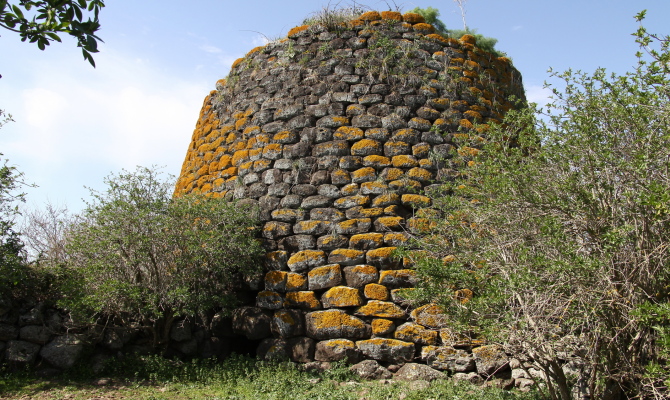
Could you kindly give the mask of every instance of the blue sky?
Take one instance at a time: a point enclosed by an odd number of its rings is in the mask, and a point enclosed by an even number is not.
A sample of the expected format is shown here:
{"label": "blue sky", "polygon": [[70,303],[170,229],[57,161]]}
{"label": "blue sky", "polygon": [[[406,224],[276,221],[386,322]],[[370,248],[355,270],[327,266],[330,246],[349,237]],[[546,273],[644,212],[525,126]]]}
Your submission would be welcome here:
{"label": "blue sky", "polygon": [[[90,67],[72,41],[52,45],[43,52],[31,44],[21,42],[15,34],[0,29],[0,107],[13,115],[15,121],[0,129],[0,152],[25,174],[25,180],[39,186],[28,190],[28,207],[40,208],[47,201],[79,211],[88,195],[87,187],[102,189],[104,177],[123,168],[158,165],[171,174],[178,174],[203,100],[219,79],[226,76],[233,61],[267,40],[280,38],[312,12],[338,2],[314,0],[266,1],[194,0],[108,0],[100,16],[102,27],[99,35],[105,41],[96,57],[97,68]],[[668,34],[667,20],[670,15],[670,1],[666,0],[505,0],[470,0],[465,3],[467,25],[485,35],[500,39],[497,48],[508,53],[522,74],[528,99],[544,102],[549,92],[541,86],[549,79],[548,68],[561,71],[569,68],[591,72],[600,67],[620,73],[633,69],[637,47],[631,34],[639,27],[633,16],[643,9],[649,9],[645,25],[653,33]],[[461,12],[452,0],[396,1],[406,11],[416,7],[436,7],[449,28],[462,28]],[[392,1],[357,1],[370,9],[387,10]]]}

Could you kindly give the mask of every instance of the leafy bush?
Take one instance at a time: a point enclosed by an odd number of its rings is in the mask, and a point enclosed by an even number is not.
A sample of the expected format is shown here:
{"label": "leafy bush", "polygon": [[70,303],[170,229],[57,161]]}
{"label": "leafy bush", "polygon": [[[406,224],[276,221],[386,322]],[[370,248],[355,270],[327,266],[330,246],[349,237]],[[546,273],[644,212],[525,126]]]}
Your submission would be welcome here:
{"label": "leafy bush", "polygon": [[[624,75],[608,75],[602,68],[591,74],[569,71],[554,75],[566,84],[563,90],[554,89],[554,98],[545,111],[533,108],[509,113],[504,124],[489,131],[484,145],[480,137],[465,138],[450,163],[461,172],[457,179],[442,186],[444,196],[436,196],[435,204],[445,218],[435,219],[435,230],[419,242],[429,256],[419,263],[419,273],[423,278],[421,290],[427,299],[438,299],[468,326],[489,327],[488,336],[507,342],[531,359],[548,376],[547,389],[553,398],[566,399],[585,394],[597,399],[617,399],[627,395],[643,398],[667,398],[668,371],[670,260],[670,134],[667,127],[670,122],[670,37],[651,36],[642,28],[635,34],[641,47],[637,69]],[[472,289],[476,296],[470,301],[455,294],[458,289]],[[575,374],[567,374],[562,367],[568,356]]]}
{"label": "leafy bush", "polygon": [[66,255],[68,277],[64,291],[69,294],[60,303],[79,317],[109,317],[122,324],[138,323],[153,334],[155,346],[166,342],[172,321],[178,316],[189,315],[216,307],[230,307],[236,303],[231,287],[239,281],[240,275],[251,274],[259,270],[261,248],[254,236],[257,231],[257,223],[250,215],[250,210],[237,204],[202,196],[190,195],[172,198],[173,182],[161,179],[159,171],[140,167],[133,173],[125,171],[106,179],[106,192],[91,191],[93,201],[88,204],[80,220],[72,226],[67,236]]}

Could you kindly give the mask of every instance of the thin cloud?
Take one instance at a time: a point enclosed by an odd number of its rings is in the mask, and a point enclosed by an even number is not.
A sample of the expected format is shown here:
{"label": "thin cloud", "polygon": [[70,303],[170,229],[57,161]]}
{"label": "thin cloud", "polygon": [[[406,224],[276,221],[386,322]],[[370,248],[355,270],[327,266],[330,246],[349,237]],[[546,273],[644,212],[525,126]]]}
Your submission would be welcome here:
{"label": "thin cloud", "polygon": [[551,89],[547,88],[543,86],[532,85],[526,88],[526,97],[529,102],[533,102],[538,104],[538,105],[542,106],[550,102],[552,93]]}
{"label": "thin cloud", "polygon": [[219,48],[214,46],[208,45],[203,44],[198,47],[199,49],[204,51],[208,53],[214,53],[212,54],[220,53],[223,51]]}

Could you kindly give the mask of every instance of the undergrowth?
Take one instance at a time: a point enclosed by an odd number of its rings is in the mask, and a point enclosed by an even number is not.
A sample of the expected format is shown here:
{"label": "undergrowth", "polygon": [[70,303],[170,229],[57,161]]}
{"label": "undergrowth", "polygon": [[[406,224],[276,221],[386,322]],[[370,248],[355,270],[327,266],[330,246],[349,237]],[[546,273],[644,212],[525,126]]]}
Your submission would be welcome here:
{"label": "undergrowth", "polygon": [[[81,399],[117,394],[130,398],[147,399],[172,399],[197,398],[239,400],[251,399],[334,400],[358,400],[364,398],[368,400],[401,398],[406,400],[433,399],[454,399],[477,398],[481,400],[494,400],[513,399],[526,400],[539,399],[539,395],[476,386],[447,380],[434,382],[429,385],[418,385],[412,382],[386,381],[361,381],[354,376],[345,364],[335,363],[333,368],[319,373],[306,371],[298,364],[283,362],[265,362],[241,356],[233,356],[223,362],[212,360],[196,360],[188,362],[167,359],[157,356],[134,356],[108,362],[101,376],[96,376],[90,372],[90,368],[80,368],[51,380],[39,379],[30,371],[10,372],[4,369],[0,373],[0,399],[46,399],[57,394],[58,398]],[[103,376],[112,383],[101,387],[92,384]]]}

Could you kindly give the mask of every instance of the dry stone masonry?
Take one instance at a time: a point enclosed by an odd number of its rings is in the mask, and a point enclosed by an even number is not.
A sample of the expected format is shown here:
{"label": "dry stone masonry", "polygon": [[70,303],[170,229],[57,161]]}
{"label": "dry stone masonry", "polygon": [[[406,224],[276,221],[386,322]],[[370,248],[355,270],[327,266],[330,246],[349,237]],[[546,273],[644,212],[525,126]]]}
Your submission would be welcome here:
{"label": "dry stone masonry", "polygon": [[201,193],[257,205],[263,222],[262,237],[267,248],[266,273],[259,282],[248,283],[257,292],[255,304],[236,310],[232,328],[253,340],[259,340],[258,355],[269,358],[284,357],[300,362],[373,359],[385,365],[398,365],[420,360],[439,370],[485,377],[506,369],[507,356],[497,346],[478,346],[448,330],[448,319],[435,304],[411,309],[402,295],[417,283],[411,260],[393,259],[393,251],[427,223],[433,185],[454,173],[448,161],[454,151],[476,153],[476,148],[454,147],[457,135],[480,135],[513,107],[509,96],[524,97],[520,75],[507,58],[499,58],[478,48],[474,37],[467,35],[458,40],[441,37],[418,13],[368,12],[350,23],[328,27],[322,25],[302,26],[291,29],[287,38],[255,49],[234,63],[230,74],[206,97],[174,194]]}

